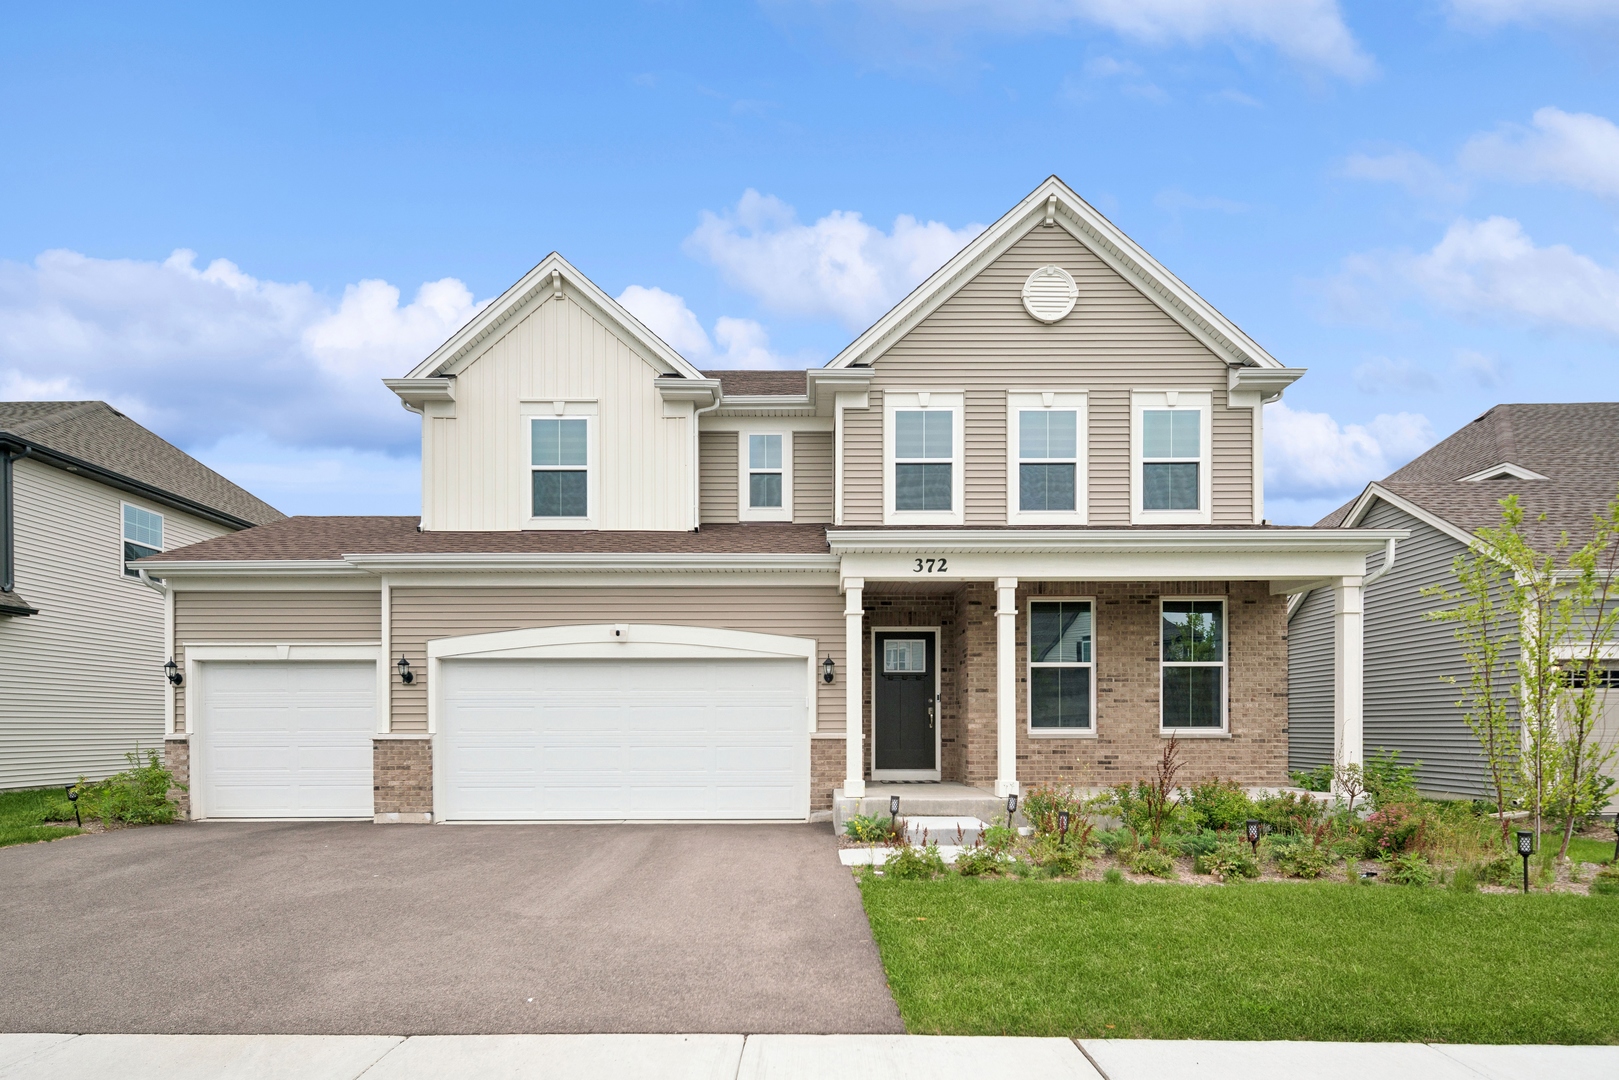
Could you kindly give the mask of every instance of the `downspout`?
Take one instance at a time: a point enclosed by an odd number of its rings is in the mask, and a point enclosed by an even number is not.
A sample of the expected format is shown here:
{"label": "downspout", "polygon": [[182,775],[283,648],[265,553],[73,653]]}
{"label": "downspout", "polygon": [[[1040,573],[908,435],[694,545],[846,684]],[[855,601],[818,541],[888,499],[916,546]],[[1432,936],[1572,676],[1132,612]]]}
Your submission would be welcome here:
{"label": "downspout", "polygon": [[0,448],[0,593],[13,593],[15,586],[15,547],[13,470],[14,452],[9,448]]}
{"label": "downspout", "polygon": [[1397,551],[1397,541],[1393,538],[1388,538],[1386,543],[1384,560],[1378,569],[1363,579],[1362,588],[1367,587],[1384,577],[1392,568],[1395,564]]}

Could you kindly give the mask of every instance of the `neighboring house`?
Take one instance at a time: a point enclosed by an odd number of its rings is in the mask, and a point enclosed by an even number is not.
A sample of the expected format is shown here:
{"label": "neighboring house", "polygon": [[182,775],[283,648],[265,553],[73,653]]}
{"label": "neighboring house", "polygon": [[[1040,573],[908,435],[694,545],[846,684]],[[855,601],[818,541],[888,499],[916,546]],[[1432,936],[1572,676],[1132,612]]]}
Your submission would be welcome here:
{"label": "neighboring house", "polygon": [[[1114,783],[1146,776],[1171,736],[1183,746],[1187,777],[1225,776],[1256,787],[1286,784],[1286,593],[1326,580],[1356,594],[1367,557],[1403,531],[1268,527],[1263,521],[1260,409],[1303,373],[1280,364],[1057,179],[1049,179],[819,370],[699,372],[558,254],[549,256],[391,388],[423,421],[422,517],[295,518],[143,561],[172,586],[174,641],[186,684],[172,693],[170,759],[189,779],[193,816],[360,816],[379,820],[802,819],[879,781],[957,781],[1003,796],[1033,782]],[[1358,726],[1358,662],[1338,671],[1346,724]]]}
{"label": "neighboring house", "polygon": [[137,747],[161,749],[164,736],[165,603],[159,591],[143,581],[129,560],[282,519],[282,514],[100,401],[75,402],[0,402],[0,712],[0,790],[71,782],[82,775],[98,778],[127,767],[124,755]]}
{"label": "neighboring house", "polygon": [[[1420,593],[1428,585],[1458,588],[1451,568],[1480,528],[1502,525],[1501,499],[1516,493],[1526,512],[1525,535],[1537,549],[1550,554],[1565,531],[1575,548],[1592,538],[1593,520],[1619,493],[1619,403],[1507,404],[1496,406],[1320,522],[1318,527],[1360,531],[1367,528],[1408,530],[1386,575],[1383,556],[1375,556],[1365,594],[1364,745],[1399,751],[1403,762],[1420,761],[1419,784],[1430,793],[1486,798],[1490,793],[1488,773],[1476,740],[1457,704],[1471,677],[1453,625],[1425,620],[1423,615],[1445,605]],[[1332,761],[1332,673],[1334,596],[1329,588],[1297,595],[1290,610],[1290,766],[1301,771]],[[1607,694],[1597,735],[1610,747],[1619,736],[1619,694]],[[1607,686],[1619,686],[1619,649],[1604,677]],[[1502,659],[1509,663],[1517,658],[1516,642],[1507,642]]]}

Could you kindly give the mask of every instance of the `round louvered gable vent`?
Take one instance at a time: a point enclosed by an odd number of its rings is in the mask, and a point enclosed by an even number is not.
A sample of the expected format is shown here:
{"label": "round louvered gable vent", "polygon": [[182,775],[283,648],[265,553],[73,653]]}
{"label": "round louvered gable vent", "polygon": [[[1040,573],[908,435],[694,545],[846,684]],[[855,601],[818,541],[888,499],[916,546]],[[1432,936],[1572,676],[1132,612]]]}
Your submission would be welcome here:
{"label": "round louvered gable vent", "polygon": [[1066,317],[1074,308],[1078,293],[1077,286],[1070,274],[1060,266],[1048,265],[1035,270],[1026,281],[1022,291],[1023,304],[1030,315],[1043,323],[1054,323]]}

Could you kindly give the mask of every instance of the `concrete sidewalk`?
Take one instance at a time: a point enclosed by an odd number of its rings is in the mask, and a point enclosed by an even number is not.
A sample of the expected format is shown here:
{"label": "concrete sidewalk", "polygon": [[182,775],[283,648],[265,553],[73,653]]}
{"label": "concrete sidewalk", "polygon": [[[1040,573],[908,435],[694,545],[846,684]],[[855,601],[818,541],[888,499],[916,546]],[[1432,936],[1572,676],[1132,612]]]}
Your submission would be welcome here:
{"label": "concrete sidewalk", "polygon": [[478,1035],[456,1036],[136,1035],[0,1034],[0,1080],[101,1074],[132,1080],[570,1080],[610,1076],[618,1080],[809,1080],[850,1075],[885,1080],[975,1080],[1006,1076],[1035,1080],[1379,1080],[1611,1080],[1619,1075],[1619,1046],[1594,1047],[1090,1040],[863,1035]]}

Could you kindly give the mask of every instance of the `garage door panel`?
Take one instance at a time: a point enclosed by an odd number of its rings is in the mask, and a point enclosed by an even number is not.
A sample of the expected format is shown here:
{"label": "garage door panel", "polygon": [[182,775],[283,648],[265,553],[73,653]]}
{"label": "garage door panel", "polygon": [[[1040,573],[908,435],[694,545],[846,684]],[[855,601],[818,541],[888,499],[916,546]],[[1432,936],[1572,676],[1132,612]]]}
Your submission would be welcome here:
{"label": "garage door panel", "polygon": [[[512,818],[804,817],[808,809],[808,720],[805,699],[806,663],[801,660],[567,660],[446,660],[440,667],[443,709],[440,735],[444,772],[440,787],[443,816],[465,820]],[[533,739],[520,762],[516,752],[494,753],[496,731],[525,733]]]}

